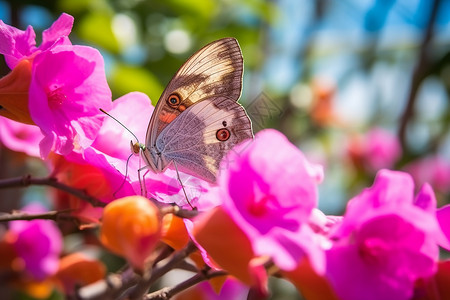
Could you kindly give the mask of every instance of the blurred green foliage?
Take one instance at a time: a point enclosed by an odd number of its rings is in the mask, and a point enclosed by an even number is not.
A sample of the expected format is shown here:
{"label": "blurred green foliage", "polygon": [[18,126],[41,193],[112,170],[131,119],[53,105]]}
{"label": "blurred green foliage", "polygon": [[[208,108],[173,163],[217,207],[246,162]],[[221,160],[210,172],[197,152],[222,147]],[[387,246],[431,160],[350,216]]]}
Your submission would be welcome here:
{"label": "blurred green foliage", "polygon": [[[158,1],[118,0],[114,1],[98,0],[84,0],[78,1],[62,0],[57,2],[55,11],[51,6],[55,18],[62,12],[69,13],[75,17],[73,34],[83,43],[91,45],[99,49],[110,57],[112,66],[108,75],[109,81],[115,99],[130,91],[140,91],[148,94],[154,103],[158,100],[160,94],[165,86],[176,71],[189,56],[207,43],[220,38],[230,36],[236,37],[239,41],[243,50],[246,68],[257,68],[262,62],[262,52],[258,46],[262,33],[262,25],[271,22],[274,17],[275,6],[269,2],[255,0],[237,1],[233,0],[225,1],[202,0],[189,2],[180,0]],[[188,38],[189,45],[183,53],[171,53],[166,50],[164,38],[173,30],[182,30]],[[125,32],[128,41],[121,41],[122,36],[118,36],[114,29],[114,21],[119,15],[128,19],[131,23],[132,32]],[[240,13],[244,13],[253,19],[250,23],[244,22]],[[137,58],[128,52],[131,46],[139,53]],[[41,5],[46,6],[44,1]]]}

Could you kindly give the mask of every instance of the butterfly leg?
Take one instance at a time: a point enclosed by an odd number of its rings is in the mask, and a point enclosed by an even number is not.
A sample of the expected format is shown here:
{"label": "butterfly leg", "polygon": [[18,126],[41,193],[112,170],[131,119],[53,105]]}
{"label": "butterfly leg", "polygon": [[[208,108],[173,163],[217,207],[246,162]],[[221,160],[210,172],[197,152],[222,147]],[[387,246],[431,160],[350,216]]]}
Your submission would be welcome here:
{"label": "butterfly leg", "polygon": [[[143,167],[139,169],[138,170],[138,177],[140,185],[141,191],[141,195],[145,197],[147,197],[147,191],[145,183],[145,177],[149,171],[147,167]],[[146,169],[146,171],[141,177],[141,172]]]}
{"label": "butterfly leg", "polygon": [[176,162],[174,160],[174,165],[176,170],[177,176],[177,178],[181,186],[185,197],[187,202],[192,209],[193,210],[197,209],[193,207],[189,200],[187,196],[187,194],[185,190],[185,188],[181,180],[177,166]]}

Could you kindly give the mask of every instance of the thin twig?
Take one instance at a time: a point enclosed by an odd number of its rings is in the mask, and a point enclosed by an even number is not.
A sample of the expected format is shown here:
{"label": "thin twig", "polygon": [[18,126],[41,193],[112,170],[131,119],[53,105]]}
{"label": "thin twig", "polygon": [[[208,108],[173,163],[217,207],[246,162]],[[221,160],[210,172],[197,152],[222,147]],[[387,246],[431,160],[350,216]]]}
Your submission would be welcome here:
{"label": "thin twig", "polygon": [[72,211],[70,208],[66,210],[56,211],[57,210],[40,213],[31,213],[19,211],[15,211],[12,213],[5,213],[0,215],[0,222],[6,222],[20,220],[24,220],[26,221],[38,219],[45,220],[53,220],[55,221],[63,219],[73,219],[73,217],[69,215],[64,215]]}
{"label": "thin twig", "polygon": [[441,0],[434,0],[431,4],[431,10],[426,29],[422,40],[417,63],[411,78],[411,84],[406,107],[401,118],[398,135],[404,149],[405,148],[406,140],[406,130],[409,120],[413,117],[415,104],[416,100],[416,96],[420,86],[420,84],[426,76],[429,70],[428,62],[429,58],[429,46],[433,37],[433,30]]}
{"label": "thin twig", "polygon": [[169,299],[178,293],[187,289],[203,281],[216,277],[228,275],[225,271],[219,270],[221,271],[214,271],[210,270],[198,273],[192,277],[172,287],[167,287],[152,293],[146,295],[143,299],[150,300],[165,300]]}
{"label": "thin twig", "polygon": [[154,267],[151,274],[146,278],[140,282],[138,284],[130,295],[129,299],[142,299],[143,295],[145,295],[150,287],[154,282],[160,278],[165,274],[176,267],[183,262],[186,257],[197,249],[194,243],[190,241],[185,248],[179,251],[175,252],[173,256],[171,257],[169,261],[162,266],[158,266]]}
{"label": "thin twig", "polygon": [[183,209],[176,205],[168,205],[159,203],[158,205],[160,209],[162,215],[169,214],[171,213],[181,218],[185,218],[190,219],[195,217],[199,215],[199,211],[195,210]]}
{"label": "thin twig", "polygon": [[42,178],[33,178],[29,175],[25,175],[27,176],[5,179],[0,179],[0,189],[4,188],[23,187],[27,187],[31,185],[46,186],[50,186],[70,194],[90,203],[93,207],[103,207],[107,204],[102,202],[98,199],[87,194],[85,191],[78,189],[72,187],[60,182],[55,178],[50,177]]}
{"label": "thin twig", "polygon": [[84,300],[108,300],[119,299],[124,292],[138,283],[141,277],[130,270],[121,274],[111,274],[104,280],[98,281],[94,283],[88,285],[81,288],[77,291],[77,299]]}
{"label": "thin twig", "polygon": [[141,299],[146,294],[148,289],[155,281],[178,265],[182,264],[185,258],[196,249],[195,245],[193,243],[189,243],[185,248],[177,252],[175,252],[171,259],[161,267],[155,267],[150,275],[142,277],[134,272],[130,269],[126,269],[122,274],[111,274],[105,279],[81,288],[77,291],[77,299],[83,300],[112,299],[124,298],[131,299]]}

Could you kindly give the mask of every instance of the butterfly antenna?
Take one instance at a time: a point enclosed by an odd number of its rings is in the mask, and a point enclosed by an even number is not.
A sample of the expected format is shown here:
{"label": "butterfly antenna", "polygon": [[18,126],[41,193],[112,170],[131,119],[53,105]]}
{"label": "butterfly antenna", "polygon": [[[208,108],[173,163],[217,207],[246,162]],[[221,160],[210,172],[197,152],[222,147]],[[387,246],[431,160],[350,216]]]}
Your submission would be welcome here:
{"label": "butterfly antenna", "polygon": [[184,195],[186,199],[187,203],[188,203],[192,210],[196,210],[197,209],[193,207],[188,198],[183,184],[180,177],[176,162],[174,160],[174,163],[177,175],[177,178],[181,186],[184,193]]}
{"label": "butterfly antenna", "polygon": [[99,108],[100,111],[108,116],[114,120],[130,133],[136,140],[139,144],[139,140],[135,134],[122,123],[116,118],[111,115],[107,112],[101,108]]}

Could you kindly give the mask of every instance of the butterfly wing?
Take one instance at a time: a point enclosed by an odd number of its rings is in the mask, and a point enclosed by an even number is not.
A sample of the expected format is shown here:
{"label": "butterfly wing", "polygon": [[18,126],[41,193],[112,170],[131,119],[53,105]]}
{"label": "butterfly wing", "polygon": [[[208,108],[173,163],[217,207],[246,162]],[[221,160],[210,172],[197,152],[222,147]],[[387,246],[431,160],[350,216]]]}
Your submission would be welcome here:
{"label": "butterfly wing", "polygon": [[217,97],[226,96],[230,99],[237,101],[240,96],[242,86],[243,60],[241,51],[237,40],[233,38],[225,38],[213,42],[205,46],[189,58],[182,66],[166,87],[159,100],[152,115],[147,132],[146,139],[146,147],[154,146],[157,138],[164,128],[175,120],[181,113],[194,104],[205,99],[210,99],[213,95]]}
{"label": "butterfly wing", "polygon": [[[233,99],[223,96],[217,97],[210,97],[194,104],[181,114],[168,126],[162,131],[156,140],[156,152],[161,154],[156,157],[156,168],[161,171],[167,168],[173,161],[177,167],[187,173],[211,182],[215,182],[220,163],[224,155],[235,145],[245,140],[253,138],[251,123],[243,107]],[[147,156],[151,152],[146,152]]]}

